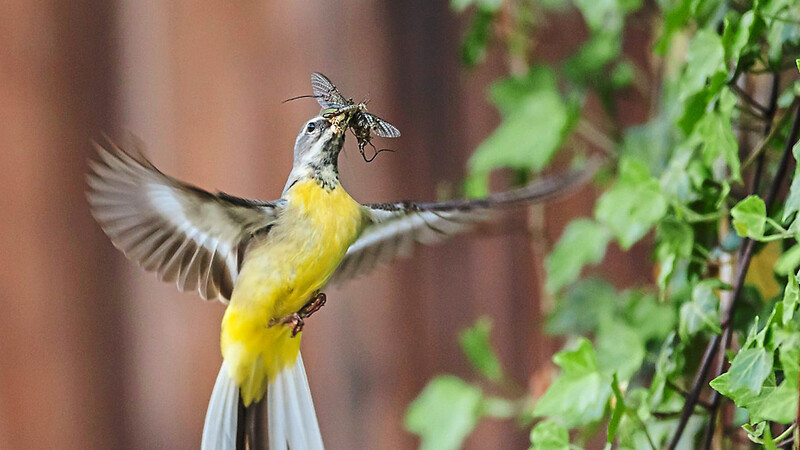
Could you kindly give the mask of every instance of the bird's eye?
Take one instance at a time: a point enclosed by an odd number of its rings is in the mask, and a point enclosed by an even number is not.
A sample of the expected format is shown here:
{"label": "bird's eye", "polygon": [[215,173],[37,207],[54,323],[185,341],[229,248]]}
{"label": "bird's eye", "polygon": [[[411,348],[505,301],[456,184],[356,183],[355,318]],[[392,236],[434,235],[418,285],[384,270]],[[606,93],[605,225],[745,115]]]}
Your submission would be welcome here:
{"label": "bird's eye", "polygon": [[306,129],[307,133],[312,133],[316,128],[316,124],[312,122],[311,122],[307,124],[307,128]]}

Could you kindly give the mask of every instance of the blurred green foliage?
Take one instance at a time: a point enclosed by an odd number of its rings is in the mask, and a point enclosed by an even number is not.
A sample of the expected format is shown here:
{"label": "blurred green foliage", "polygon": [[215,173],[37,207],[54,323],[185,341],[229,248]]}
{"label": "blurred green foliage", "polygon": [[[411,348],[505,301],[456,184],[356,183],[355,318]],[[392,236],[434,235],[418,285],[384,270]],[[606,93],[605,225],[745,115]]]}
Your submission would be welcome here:
{"label": "blurred green foliage", "polygon": [[[409,408],[405,427],[420,436],[423,448],[458,448],[481,419],[512,419],[530,431],[531,449],[581,449],[598,433],[614,448],[663,448],[674,438],[678,448],[701,448],[711,419],[716,423],[714,439],[723,448],[735,447],[743,438],[770,449],[786,444],[796,427],[800,362],[800,286],[796,275],[800,262],[800,164],[786,182],[776,178],[784,148],[790,148],[795,162],[800,156],[800,145],[792,141],[789,123],[797,107],[800,42],[800,5],[794,0],[658,0],[644,5],[640,0],[451,0],[454,10],[472,17],[461,48],[465,64],[476,71],[488,52],[497,52],[508,60],[509,75],[491,84],[487,99],[499,110],[501,122],[469,159],[468,194],[485,195],[490,172],[499,169],[538,174],[557,161],[579,163],[601,153],[607,162],[597,182],[599,194],[592,215],[570,221],[545,261],[547,291],[556,299],[543,330],[564,339],[565,347],[552,358],[557,368],[543,396],[488,396],[512,384],[490,343],[491,321],[485,317],[460,334],[459,343],[478,376],[472,382],[449,375],[434,378]],[[581,278],[584,267],[601,264],[610,244],[627,251],[637,244],[652,248],[653,280],[624,290],[601,278]],[[707,345],[715,339],[724,344],[728,329],[732,337],[722,368],[699,386],[707,399],[714,391],[736,407],[734,416],[713,414],[714,406],[697,407],[681,435],[676,434],[679,418]],[[535,59],[536,43],[547,38],[545,23],[559,23],[565,14],[581,14],[587,39],[560,60],[546,64]],[[650,106],[650,113],[634,126],[624,125],[619,115],[620,99],[633,97]],[[632,30],[651,30],[648,58],[626,54]],[[742,246],[755,240],[753,264],[744,267],[747,278],[731,308],[736,272],[743,265]],[[776,280],[782,292],[778,297],[759,280]],[[766,200],[771,189],[778,194],[770,206]],[[765,242],[780,243],[767,253]]]}

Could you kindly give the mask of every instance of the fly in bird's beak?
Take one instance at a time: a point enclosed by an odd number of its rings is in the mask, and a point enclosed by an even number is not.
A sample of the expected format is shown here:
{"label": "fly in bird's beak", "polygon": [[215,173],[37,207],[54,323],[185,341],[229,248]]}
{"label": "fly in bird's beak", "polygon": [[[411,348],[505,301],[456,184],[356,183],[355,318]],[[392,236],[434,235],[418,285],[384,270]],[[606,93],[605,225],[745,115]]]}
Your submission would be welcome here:
{"label": "fly in bird's beak", "polygon": [[345,133],[347,125],[347,114],[343,113],[328,119],[331,125],[332,130],[336,134],[342,135]]}

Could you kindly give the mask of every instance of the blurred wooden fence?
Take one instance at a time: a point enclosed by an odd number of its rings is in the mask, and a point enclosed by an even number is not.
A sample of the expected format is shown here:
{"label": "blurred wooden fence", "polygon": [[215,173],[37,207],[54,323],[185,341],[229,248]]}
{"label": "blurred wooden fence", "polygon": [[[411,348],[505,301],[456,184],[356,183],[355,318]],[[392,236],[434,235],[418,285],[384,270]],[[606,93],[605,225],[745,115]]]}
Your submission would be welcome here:
{"label": "blurred wooden fence", "polygon": [[[497,115],[484,101],[484,84],[504,71],[504,61],[492,56],[486,66],[469,73],[460,67],[457,56],[462,25],[444,1],[285,2],[204,0],[76,1],[0,1],[0,158],[3,219],[0,223],[0,299],[0,448],[197,448],[206,406],[220,361],[218,334],[223,306],[181,293],[131,265],[113,248],[89,216],[84,196],[86,159],[93,154],[88,142],[106,129],[116,136],[129,129],[149,144],[149,156],[163,171],[199,185],[250,197],[277,197],[291,166],[291,150],[297,129],[318,110],[313,100],[281,104],[283,98],[309,92],[308,74],[323,70],[348,92],[368,94],[375,109],[403,130],[403,138],[390,143],[398,151],[365,165],[352,144],[341,160],[342,180],[357,200],[431,199],[445,183],[457,183],[464,174],[466,157],[497,123]],[[524,385],[534,373],[546,383],[550,357],[557,343],[540,335],[539,260],[533,256],[523,211],[499,228],[511,233],[459,238],[446,245],[417,252],[413,260],[393,264],[337,290],[328,289],[329,305],[311,321],[304,338],[305,359],[326,443],[331,449],[413,448],[417,441],[401,427],[404,409],[433,375],[446,371],[472,377],[456,343],[457,332],[485,313],[494,319],[493,339],[508,370]],[[573,212],[587,214],[593,200],[586,190],[543,210],[548,215],[537,248],[547,249]],[[508,422],[483,423],[468,443],[469,448],[524,448],[527,434]],[[624,283],[646,277],[619,255],[611,258]],[[555,30],[549,52],[574,47],[577,38],[571,30]]]}

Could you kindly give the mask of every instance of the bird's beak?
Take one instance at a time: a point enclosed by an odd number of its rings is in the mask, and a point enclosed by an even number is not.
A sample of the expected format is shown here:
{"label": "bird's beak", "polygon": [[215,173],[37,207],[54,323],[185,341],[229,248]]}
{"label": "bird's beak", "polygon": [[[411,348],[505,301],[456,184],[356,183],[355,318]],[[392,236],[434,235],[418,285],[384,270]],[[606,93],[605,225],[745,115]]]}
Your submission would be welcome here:
{"label": "bird's beak", "polygon": [[331,124],[331,128],[334,134],[340,135],[344,135],[346,128],[346,114],[342,114],[328,119],[329,123]]}
{"label": "bird's beak", "polygon": [[346,127],[345,123],[340,120],[341,115],[327,120],[327,127],[322,137],[325,141],[324,147],[325,147],[324,152],[338,155],[343,146]]}

